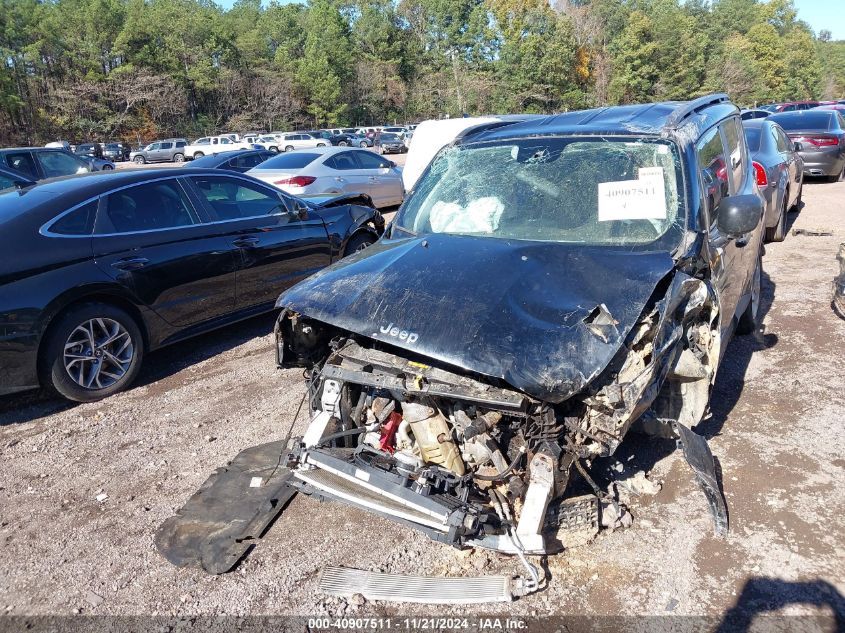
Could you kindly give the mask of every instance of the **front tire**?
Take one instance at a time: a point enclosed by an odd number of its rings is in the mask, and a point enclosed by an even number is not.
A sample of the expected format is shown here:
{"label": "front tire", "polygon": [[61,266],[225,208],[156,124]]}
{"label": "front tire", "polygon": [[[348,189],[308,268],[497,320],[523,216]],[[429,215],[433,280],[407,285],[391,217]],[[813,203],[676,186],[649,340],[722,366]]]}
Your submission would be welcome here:
{"label": "front tire", "polygon": [[137,156],[134,158],[134,162],[139,165],[145,164],[146,162],[145,158],[142,156]]}
{"label": "front tire", "polygon": [[762,290],[762,256],[758,253],[757,264],[752,282],[751,295],[747,308],[740,317],[736,330],[738,335],[746,335],[751,334],[757,331],[758,325],[760,301]]}
{"label": "front tire", "polygon": [[338,146],[343,147],[347,147],[348,145],[349,144],[345,141],[342,140],[338,142]]}
{"label": "front tire", "polygon": [[127,388],[138,375],[143,357],[143,339],[138,325],[130,315],[116,306],[100,303],[87,303],[73,307],[62,316],[51,330],[43,346],[42,382],[67,399],[79,402],[97,401]]}
{"label": "front tire", "polygon": [[269,151],[274,154],[279,152],[279,148],[276,146],[272,146],[268,148],[268,152]]}
{"label": "front tire", "polygon": [[178,163],[183,163],[185,159],[184,154],[180,153],[178,153],[173,156],[173,162]]}
{"label": "front tire", "polygon": [[362,141],[359,143],[359,147],[364,149],[368,148],[368,144],[364,141]]}
{"label": "front tire", "polygon": [[109,171],[114,169],[114,167],[112,165],[106,164],[102,166],[102,171]]}
{"label": "front tire", "polygon": [[318,143],[316,147],[326,147],[325,143]]}
{"label": "front tire", "polygon": [[352,236],[347,243],[346,247],[344,250],[344,255],[346,256],[365,249],[376,242],[375,238],[371,234],[364,232],[359,232]]}

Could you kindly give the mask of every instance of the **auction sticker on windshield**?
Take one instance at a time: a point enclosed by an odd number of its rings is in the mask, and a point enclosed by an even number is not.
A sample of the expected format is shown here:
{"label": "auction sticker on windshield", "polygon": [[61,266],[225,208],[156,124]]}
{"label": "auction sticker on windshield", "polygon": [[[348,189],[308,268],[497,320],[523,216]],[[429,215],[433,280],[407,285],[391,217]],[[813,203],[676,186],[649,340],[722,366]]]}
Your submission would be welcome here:
{"label": "auction sticker on windshield", "polygon": [[662,168],[640,168],[638,180],[632,180],[598,183],[598,218],[600,222],[607,221],[630,220],[662,220],[667,218],[665,187]]}

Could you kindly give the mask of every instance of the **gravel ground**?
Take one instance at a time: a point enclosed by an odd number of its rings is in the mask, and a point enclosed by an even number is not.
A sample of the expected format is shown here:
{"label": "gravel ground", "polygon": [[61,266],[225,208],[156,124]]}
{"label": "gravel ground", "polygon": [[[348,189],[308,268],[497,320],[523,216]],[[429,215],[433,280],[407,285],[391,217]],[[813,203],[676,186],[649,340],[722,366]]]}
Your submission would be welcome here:
{"label": "gravel ground", "polygon": [[[250,556],[234,572],[214,578],[198,570],[174,568],[157,553],[152,540],[157,527],[177,510],[213,471],[244,448],[284,437],[304,390],[300,372],[274,369],[270,317],[263,317],[151,354],[135,388],[99,403],[72,405],[37,393],[0,399],[0,610],[12,614],[93,614],[172,615],[267,614],[331,615],[433,614],[431,607],[349,603],[317,593],[318,571],[328,565],[431,575],[519,572],[518,561],[481,552],[458,552],[390,522],[350,508],[297,496]],[[784,243],[769,245],[764,260],[764,332],[735,340],[727,351],[712,400],[713,415],[699,426],[720,462],[733,527],[727,539],[713,538],[710,513],[689,469],[672,443],[635,437],[618,452],[628,468],[648,470],[650,479],[664,483],[659,494],[632,500],[633,527],[601,534],[591,543],[548,558],[549,586],[542,592],[507,605],[435,609],[436,614],[699,614],[719,617],[732,607],[754,612],[845,615],[845,529],[840,519],[845,512],[841,488],[845,475],[843,428],[845,323],[834,316],[829,305],[837,246],[845,237],[842,203],[845,183],[806,185],[803,211],[792,219],[794,227],[832,231],[831,237],[789,236]]]}

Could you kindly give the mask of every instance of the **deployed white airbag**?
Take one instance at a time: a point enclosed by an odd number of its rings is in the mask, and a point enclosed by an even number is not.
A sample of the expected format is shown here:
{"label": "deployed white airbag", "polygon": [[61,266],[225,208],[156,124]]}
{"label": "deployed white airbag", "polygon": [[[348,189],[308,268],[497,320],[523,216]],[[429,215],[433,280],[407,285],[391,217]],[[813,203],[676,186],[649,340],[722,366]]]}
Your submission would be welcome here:
{"label": "deployed white airbag", "polygon": [[456,203],[439,201],[433,205],[430,215],[430,224],[433,232],[464,233],[491,233],[497,230],[505,206],[497,197],[483,197],[472,201],[465,208]]}

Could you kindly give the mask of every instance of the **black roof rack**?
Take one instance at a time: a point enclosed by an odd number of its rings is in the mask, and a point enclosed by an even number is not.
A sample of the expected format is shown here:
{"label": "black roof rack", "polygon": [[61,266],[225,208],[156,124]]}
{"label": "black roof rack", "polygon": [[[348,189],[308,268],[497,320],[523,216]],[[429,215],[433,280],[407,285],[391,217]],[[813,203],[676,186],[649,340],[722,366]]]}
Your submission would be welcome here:
{"label": "black roof rack", "polygon": [[703,96],[688,102],[682,104],[670,114],[666,121],[666,126],[674,128],[679,126],[683,120],[707,106],[728,102],[730,101],[728,95],[723,93],[716,93]]}
{"label": "black roof rack", "polygon": [[546,118],[550,115],[536,114],[509,114],[505,115],[492,115],[496,120],[477,124],[464,130],[457,135],[455,140],[463,139],[471,135],[505,126],[523,122],[530,119],[539,119]]}

